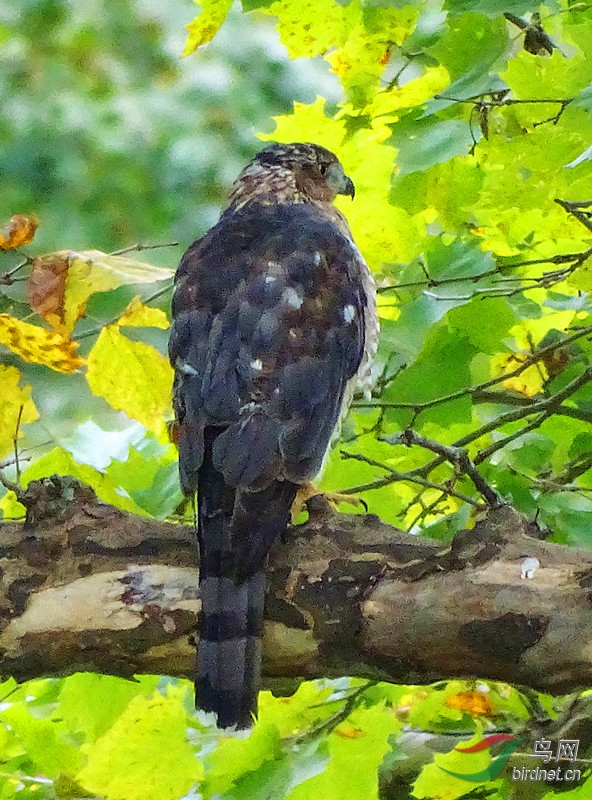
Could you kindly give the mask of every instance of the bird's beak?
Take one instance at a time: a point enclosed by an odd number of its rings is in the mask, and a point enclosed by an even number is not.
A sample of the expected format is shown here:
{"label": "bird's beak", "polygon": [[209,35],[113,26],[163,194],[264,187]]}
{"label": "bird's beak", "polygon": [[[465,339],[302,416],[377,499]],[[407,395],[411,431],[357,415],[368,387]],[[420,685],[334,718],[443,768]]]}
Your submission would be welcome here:
{"label": "bird's beak", "polygon": [[340,163],[335,162],[329,166],[326,180],[328,185],[336,195],[338,194],[350,196],[353,200],[355,193],[355,188],[352,180],[345,173]]}
{"label": "bird's beak", "polygon": [[353,200],[355,196],[355,187],[353,182],[350,177],[344,174],[344,179],[342,185],[342,187],[338,193],[349,196]]}

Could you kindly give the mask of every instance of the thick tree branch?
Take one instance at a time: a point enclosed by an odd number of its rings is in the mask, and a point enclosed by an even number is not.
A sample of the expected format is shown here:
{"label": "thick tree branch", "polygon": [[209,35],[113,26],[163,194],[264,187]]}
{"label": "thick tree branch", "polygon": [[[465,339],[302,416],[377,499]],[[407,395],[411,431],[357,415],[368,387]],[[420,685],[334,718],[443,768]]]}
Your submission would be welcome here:
{"label": "thick tree branch", "polygon": [[[589,607],[592,584],[592,552],[549,544],[509,506],[492,509],[472,530],[458,533],[450,547],[403,533],[374,517],[336,514],[319,498],[312,501],[310,521],[292,531],[271,555],[264,646],[264,670],[268,685],[323,675],[362,675],[413,683],[464,675],[508,681],[547,691],[567,692],[592,683],[592,618]],[[140,671],[186,675],[192,674],[196,614],[199,610],[193,529],[136,517],[97,502],[90,489],[55,477],[29,487],[29,523],[3,525],[0,531],[0,673],[23,679],[90,669],[128,676]],[[540,562],[531,580],[523,578],[523,560],[528,557]]]}

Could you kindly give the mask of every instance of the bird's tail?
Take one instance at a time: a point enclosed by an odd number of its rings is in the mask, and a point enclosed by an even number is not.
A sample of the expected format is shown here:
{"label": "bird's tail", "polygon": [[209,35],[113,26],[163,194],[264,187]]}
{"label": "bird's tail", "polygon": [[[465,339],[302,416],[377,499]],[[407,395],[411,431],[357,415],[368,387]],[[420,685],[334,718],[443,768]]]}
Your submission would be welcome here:
{"label": "bird's tail", "polygon": [[261,639],[265,593],[265,573],[266,557],[273,540],[286,529],[297,486],[286,481],[279,481],[259,492],[244,492],[227,485],[212,463],[212,445],[214,436],[206,436],[204,459],[200,470],[198,492],[200,559],[200,582],[201,612],[196,674],[196,706],[206,711],[216,712],[219,727],[250,727],[256,714],[261,668]]}

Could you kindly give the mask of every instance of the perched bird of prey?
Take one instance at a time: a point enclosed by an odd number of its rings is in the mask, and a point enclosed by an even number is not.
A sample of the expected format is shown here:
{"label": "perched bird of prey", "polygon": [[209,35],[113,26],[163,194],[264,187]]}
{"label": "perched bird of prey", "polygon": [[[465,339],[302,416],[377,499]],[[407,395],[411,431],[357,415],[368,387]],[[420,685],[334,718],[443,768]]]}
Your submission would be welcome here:
{"label": "perched bird of prey", "polygon": [[371,273],[354,243],[346,219],[332,203],[338,194],[354,196],[354,185],[333,153],[317,145],[299,143],[270,145],[258,153],[232,185],[227,208],[208,233],[189,247],[177,270],[169,353],[175,370],[174,399],[181,488],[187,496],[197,492],[201,612],[196,677],[196,707],[216,713],[219,727],[249,727],[256,713],[260,674],[266,559],[273,541],[287,529],[291,507],[300,486],[316,478],[355,391],[368,381],[378,333],[375,289]]}

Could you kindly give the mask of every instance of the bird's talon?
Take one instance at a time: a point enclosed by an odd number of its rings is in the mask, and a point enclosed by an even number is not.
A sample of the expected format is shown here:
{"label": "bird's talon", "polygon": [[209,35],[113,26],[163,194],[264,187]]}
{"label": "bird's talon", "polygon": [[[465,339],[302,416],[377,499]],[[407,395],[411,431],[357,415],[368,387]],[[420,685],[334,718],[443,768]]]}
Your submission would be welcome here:
{"label": "bird's talon", "polygon": [[[291,517],[293,525],[299,515],[306,508],[310,511],[307,504],[311,499],[317,497],[322,498],[328,504],[333,507],[337,507],[344,502],[357,508],[362,507],[365,513],[368,513],[368,506],[365,500],[357,496],[338,492],[321,492],[311,484],[302,484],[291,507]],[[322,510],[326,511],[326,507]]]}

